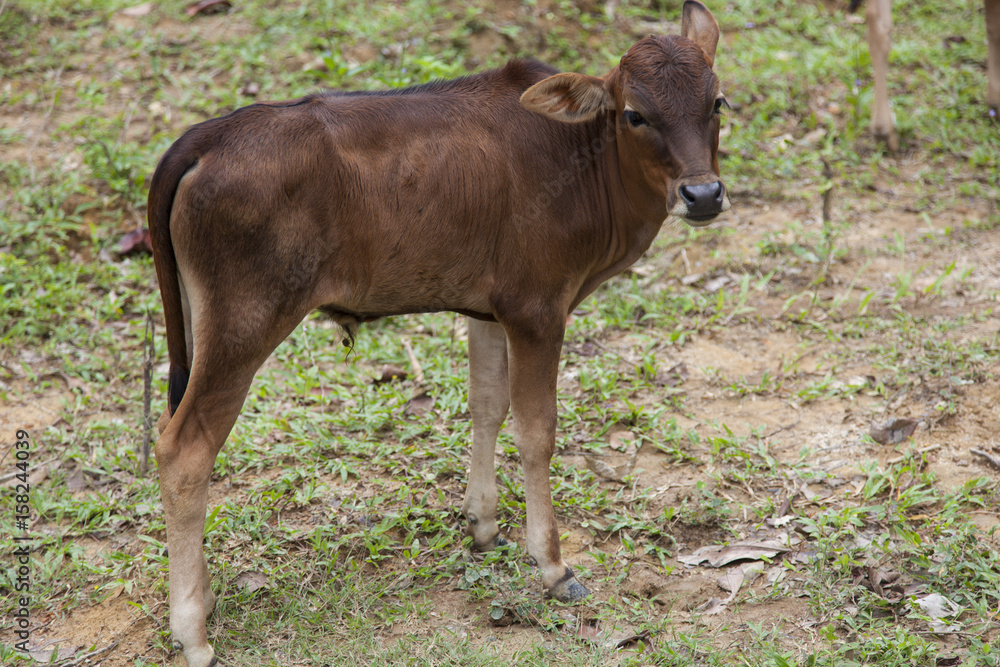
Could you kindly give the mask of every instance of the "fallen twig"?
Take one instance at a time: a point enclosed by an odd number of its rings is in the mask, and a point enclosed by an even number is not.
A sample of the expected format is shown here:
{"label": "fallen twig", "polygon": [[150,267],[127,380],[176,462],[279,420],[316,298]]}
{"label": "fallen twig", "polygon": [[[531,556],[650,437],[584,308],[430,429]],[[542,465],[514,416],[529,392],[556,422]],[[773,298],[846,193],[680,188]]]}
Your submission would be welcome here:
{"label": "fallen twig", "polygon": [[76,656],[75,658],[70,661],[59,663],[59,667],[74,667],[105,653],[117,647],[119,641],[115,641],[110,644],[100,649]]}
{"label": "fallen twig", "polygon": [[[24,474],[19,470],[15,470],[12,472],[0,475],[0,483],[15,477],[20,474]],[[32,469],[39,469],[57,461],[60,458],[56,457],[43,462],[40,464],[32,464]],[[0,459],[1,464],[3,459]]]}
{"label": "fallen twig", "polygon": [[782,426],[775,430],[770,433],[760,437],[760,439],[767,439],[773,436],[782,431],[791,429],[798,425],[801,421],[801,414],[799,414],[798,419],[794,422],[790,424]]}
{"label": "fallen twig", "polygon": [[822,208],[822,217],[824,225],[828,225],[832,219],[832,210],[833,178],[834,174],[827,160],[823,157],[822,161],[823,165],[823,177],[827,180],[823,187]]}
{"label": "fallen twig", "polygon": [[[70,642],[70,638],[56,638],[45,642],[38,647],[37,647],[36,651],[43,651],[50,646],[62,643]],[[38,630],[38,628],[33,628],[33,630]]]}
{"label": "fallen twig", "polygon": [[971,448],[970,451],[971,453],[984,459],[998,469],[1000,469],[1000,458],[992,455],[984,451],[975,448]]}
{"label": "fallen twig", "polygon": [[[935,444],[920,449],[915,452],[917,454],[924,454],[941,448],[941,444]],[[895,457],[886,461],[886,464],[889,465],[901,462],[910,454],[905,454],[900,456]]]}
{"label": "fallen twig", "polygon": [[408,339],[403,336],[402,342],[410,361],[413,372],[413,379],[417,385],[422,386],[425,384],[425,380],[423,370],[421,365],[417,359],[413,349]]}

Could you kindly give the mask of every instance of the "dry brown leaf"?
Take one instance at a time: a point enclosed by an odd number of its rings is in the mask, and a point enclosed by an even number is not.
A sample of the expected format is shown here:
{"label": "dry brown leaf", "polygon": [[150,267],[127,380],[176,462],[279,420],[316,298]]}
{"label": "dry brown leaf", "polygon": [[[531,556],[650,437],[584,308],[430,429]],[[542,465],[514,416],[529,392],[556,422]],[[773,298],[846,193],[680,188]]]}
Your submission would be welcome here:
{"label": "dry brown leaf", "polygon": [[712,597],[704,603],[700,605],[693,610],[704,615],[715,615],[725,611],[727,602],[724,600],[718,598]]}
{"label": "dry brown leaf", "polygon": [[754,562],[744,563],[728,569],[725,575],[717,579],[717,585],[730,594],[726,602],[732,601],[742,587],[744,583],[752,582],[764,572],[765,565],[762,561],[755,561]]}
{"label": "dry brown leaf", "polygon": [[685,286],[689,286],[698,282],[703,278],[703,273],[692,273],[694,274],[689,274],[680,279],[681,284]]}
{"label": "dry brown leaf", "polygon": [[899,580],[901,576],[899,572],[884,570],[874,566],[866,566],[854,568],[854,585],[861,584],[886,600],[891,603],[898,603],[904,598],[904,586]]}
{"label": "dry brown leaf", "polygon": [[741,567],[745,577],[745,581],[749,583],[754,581],[762,575],[766,566],[766,564],[762,561],[755,561],[748,563],[744,563]]}
{"label": "dry brown leaf", "polygon": [[266,575],[258,571],[245,571],[236,577],[234,583],[236,587],[249,593],[252,593],[262,588],[268,587],[268,579]]}
{"label": "dry brown leaf", "polygon": [[604,461],[599,458],[591,456],[585,456],[585,462],[588,468],[600,477],[611,481],[622,482],[621,476],[614,468]]}
{"label": "dry brown leaf", "polygon": [[897,418],[880,425],[873,427],[869,433],[870,437],[876,442],[883,445],[894,444],[904,441],[914,433],[919,422],[918,420],[907,418]]}
{"label": "dry brown leaf", "polygon": [[231,8],[231,4],[230,0],[201,0],[192,3],[185,8],[185,12],[189,17],[193,17],[200,13],[207,14],[224,12]]}
{"label": "dry brown leaf", "polygon": [[[29,486],[34,486],[40,483],[46,479],[50,467],[53,467],[51,465],[43,465],[33,471],[28,477],[28,482]],[[55,464],[54,469],[58,468],[59,464]]]}
{"label": "dry brown leaf", "polygon": [[963,608],[944,596],[935,593],[915,599],[911,602],[920,609],[924,614],[932,619],[929,623],[932,632],[939,634],[945,634],[959,632],[963,627],[959,624],[950,624],[942,619],[951,617],[956,618],[961,615]]}
{"label": "dry brown leaf", "polygon": [[733,567],[728,569],[724,575],[717,580],[717,585],[723,590],[731,594],[731,598],[737,593],[742,586],[745,578],[742,568],[738,567]]}
{"label": "dry brown leaf", "polygon": [[675,387],[686,381],[689,377],[689,370],[684,362],[680,362],[666,371],[666,378],[664,382],[667,386]]}
{"label": "dry brown leaf", "polygon": [[433,409],[435,402],[433,397],[426,393],[415,396],[408,401],[404,409],[404,415],[409,416],[422,416],[427,414]]}
{"label": "dry brown leaf", "polygon": [[576,636],[581,639],[590,642],[598,642],[601,630],[601,622],[597,619],[581,620],[577,625],[576,630]]}
{"label": "dry brown leaf", "polygon": [[689,566],[694,566],[706,561],[710,567],[720,567],[739,560],[757,560],[763,558],[772,558],[781,553],[790,551],[783,541],[775,539],[768,540],[744,540],[727,546],[721,545],[713,545],[700,548],[692,554],[678,557],[677,560]]}
{"label": "dry brown leaf", "polygon": [[124,235],[119,242],[118,254],[121,256],[127,256],[135,254],[152,254],[152,249],[151,240],[148,228],[141,228],[132,231]]}
{"label": "dry brown leaf", "polygon": [[631,431],[617,431],[619,432],[612,433],[609,438],[609,443],[612,448],[618,451],[624,452],[635,439],[635,434]]}
{"label": "dry brown leaf", "polygon": [[404,369],[398,366],[390,364],[387,364],[382,367],[379,377],[374,379],[373,384],[378,385],[383,384],[398,380],[404,380],[408,378],[408,372]]}
{"label": "dry brown leaf", "polygon": [[112,601],[116,599],[121,596],[125,589],[125,585],[119,585],[114,588],[112,593],[105,598],[101,603],[102,606],[107,606]]}
{"label": "dry brown leaf", "polygon": [[787,575],[787,571],[782,565],[774,565],[766,570],[765,575],[766,573],[767,582],[773,585],[783,580]]}
{"label": "dry brown leaf", "polygon": [[963,608],[946,597],[937,593],[933,593],[928,595],[918,598],[913,601],[926,615],[932,618],[943,618],[960,615],[963,610]]}
{"label": "dry brown leaf", "polygon": [[642,632],[625,638],[617,642],[615,648],[619,650],[633,647],[639,645],[652,646],[651,635],[650,630],[645,630]]}
{"label": "dry brown leaf", "polygon": [[786,497],[775,514],[775,519],[787,516],[788,515],[792,505],[798,494],[795,491]]}
{"label": "dry brown leaf", "polygon": [[121,10],[120,14],[134,18],[147,15],[151,13],[155,6],[155,3],[151,2],[146,2]]}

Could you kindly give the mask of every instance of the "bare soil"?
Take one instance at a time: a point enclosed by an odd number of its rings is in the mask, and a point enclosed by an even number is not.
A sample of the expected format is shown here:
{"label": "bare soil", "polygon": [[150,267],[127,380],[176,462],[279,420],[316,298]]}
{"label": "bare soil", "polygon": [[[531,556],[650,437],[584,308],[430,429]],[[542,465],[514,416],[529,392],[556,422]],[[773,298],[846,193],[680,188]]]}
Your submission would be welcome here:
{"label": "bare soil", "polygon": [[[935,408],[944,399],[932,380],[903,392],[888,403],[871,392],[802,402],[793,391],[825,374],[824,366],[831,355],[843,355],[841,347],[819,335],[810,337],[767,317],[722,328],[662,352],[661,369],[685,363],[689,375],[682,385],[684,409],[674,416],[680,426],[710,433],[705,423],[724,423],[739,436],[762,439],[777,460],[797,463],[808,449],[807,466],[828,473],[843,484],[808,485],[810,500],[799,494],[795,510],[809,516],[854,491],[861,461],[887,462],[912,445],[928,451],[928,465],[943,488],[954,488],[973,478],[998,474],[968,452],[970,448],[995,449],[1000,431],[1000,362],[982,369],[982,380],[956,389],[953,412],[943,417]],[[806,600],[790,594],[776,599],[765,597],[770,585],[763,577],[742,591],[736,602],[714,617],[695,612],[710,599],[726,597],[715,581],[722,572],[675,563],[671,572],[644,563],[632,568],[618,591],[594,589],[597,598],[624,593],[654,601],[654,609],[674,619],[717,625],[723,636],[736,642],[749,622],[785,628],[784,641],[798,645],[815,641],[816,620]],[[44,621],[33,639],[57,642],[62,656],[84,647],[102,647],[118,642],[100,658],[104,666],[131,665],[135,655],[148,655],[155,623],[126,602],[144,600],[138,591],[130,597],[120,591],[100,605],[61,612]],[[885,242],[886,230],[895,230],[910,238],[960,224],[978,211],[947,211],[927,222],[878,199],[841,202],[843,208],[878,208],[861,216],[842,239],[849,252],[833,268],[835,292],[858,274],[879,274],[892,259],[862,260],[863,249]],[[470,602],[463,591],[443,590],[429,593],[430,619],[383,629],[387,640],[402,634],[429,633],[441,628],[495,647],[498,654],[510,654],[544,639],[536,629],[519,625],[497,628],[483,621],[487,604]],[[678,461],[648,446],[640,450],[636,464],[637,486],[657,489],[651,511],[684,502],[699,481],[714,485],[705,467]],[[744,256],[764,233],[781,234],[788,219],[803,216],[802,205],[735,200],[733,216],[725,223],[738,231],[726,237],[715,256]],[[33,397],[0,403],[0,430],[24,428],[38,432],[60,420],[60,408],[70,389],[59,379],[51,389]],[[977,245],[960,248],[958,258],[977,267],[964,291],[930,307],[949,311],[975,310],[979,283],[997,279],[995,257],[1000,256],[1000,233],[979,234]],[[598,567],[588,553],[598,536],[568,522],[562,552],[572,566]],[[903,416],[920,421],[911,441],[880,446],[863,437],[879,424]],[[774,376],[792,359],[798,359],[797,369],[779,390],[739,396],[730,388],[734,381],[759,382],[766,372]],[[836,379],[879,374],[864,351],[886,341],[866,336],[855,341],[858,356],[836,370]],[[676,554],[683,554],[727,538],[716,530],[698,531],[678,524]],[[957,338],[995,339],[1000,320],[990,314],[954,332]],[[92,558],[108,549],[139,550],[137,536],[84,541],[82,545]],[[750,526],[744,503],[756,500],[752,489],[734,484],[717,489]],[[920,262],[942,267],[957,258],[953,243],[922,247]],[[211,506],[239,496],[249,479],[233,485],[219,481],[212,486]],[[693,271],[714,272],[720,262],[696,250],[687,253]],[[789,479],[782,488],[768,489],[776,505],[801,489],[802,481]],[[985,531],[1000,525],[1000,511],[975,512],[972,519]],[[634,629],[600,626],[596,631],[603,642],[626,638]],[[759,313],[778,313],[781,303],[759,295],[752,304]],[[605,340],[602,345],[629,357],[628,334]],[[154,618],[165,616],[164,599],[149,598]],[[281,520],[311,524],[322,517],[289,515]],[[663,255],[652,255],[639,263],[662,266]],[[611,466],[626,464],[626,452],[608,458]],[[584,457],[567,454],[566,463],[585,467]],[[648,289],[670,289],[673,278],[661,280]],[[459,503],[461,488],[448,492]],[[327,481],[335,490],[341,483],[333,477]]]}
{"label": "bare soil", "polygon": [[[670,413],[680,426],[711,436],[710,422],[723,423],[748,442],[764,442],[777,461],[798,462],[829,474],[836,483],[810,484],[795,478],[767,491],[777,505],[796,493],[795,511],[809,516],[853,492],[862,461],[888,462],[912,445],[927,452],[928,466],[942,488],[955,488],[972,478],[999,474],[968,452],[973,447],[994,452],[1000,443],[1000,359],[983,363],[975,381],[957,387],[931,374],[911,383],[888,401],[870,388],[888,372],[877,351],[892,347],[896,334],[879,332],[833,342],[820,331],[789,326],[783,314],[786,299],[771,287],[748,301],[754,315],[734,317],[731,323],[657,352],[661,370],[685,365],[688,377],[679,385],[683,407]],[[1000,281],[1000,228],[968,230],[996,215],[996,202],[967,198],[941,209],[922,203],[926,189],[920,177],[928,167],[919,153],[899,158],[879,174],[874,188],[867,196],[835,193],[834,219],[851,221],[837,246],[845,251],[834,260],[816,294],[823,303],[846,294],[844,312],[856,312],[864,286],[889,295],[901,268],[928,267],[913,283],[912,292],[920,295],[948,265],[975,267],[961,286],[950,285],[939,297],[908,296],[900,305],[911,313],[944,317],[976,313],[948,336],[953,339],[992,341],[995,350],[1000,318],[984,300]],[[748,266],[762,274],[775,270],[775,282],[805,288],[813,277],[797,266],[782,267],[782,255],[762,255],[761,238],[792,244],[789,224],[820,232],[821,196],[815,183],[788,183],[789,198],[759,198],[734,186],[733,211],[721,224],[734,232],[688,246],[683,253],[671,246],[650,253],[633,269],[638,276],[654,276],[646,290],[670,290],[696,275],[707,290],[711,281]],[[622,593],[652,601],[656,613],[717,628],[721,643],[740,642],[749,623],[783,627],[782,641],[797,646],[814,642],[819,620],[791,581],[785,595],[773,597],[766,576],[749,585],[721,612],[707,617],[696,611],[711,599],[726,597],[717,582],[722,570],[686,566],[675,560],[670,571],[642,562],[631,569],[618,591],[593,589],[598,600]],[[137,655],[155,661],[163,655],[154,640],[166,615],[165,599],[136,588],[130,594],[119,589],[99,605],[51,612],[32,633],[35,646],[57,645],[62,656],[114,645],[92,661],[110,667],[133,664]],[[386,639],[445,628],[508,655],[545,639],[536,628],[517,624],[499,628],[484,621],[487,603],[471,602],[465,592],[440,588],[428,594],[429,619],[380,629]],[[652,513],[691,498],[699,481],[715,488],[749,527],[758,524],[745,508],[760,492],[734,482],[717,485],[706,469],[644,445],[636,460],[637,487],[656,489]],[[66,379],[53,375],[49,389],[37,390],[24,379],[0,376],[8,397],[0,403],[0,433],[22,428],[38,433],[60,421],[71,391]],[[10,148],[9,159],[31,159],[39,165],[74,159],[70,150],[49,132],[69,119],[60,112],[1,110],[0,126],[17,128],[29,141]],[[562,553],[570,565],[599,568],[588,552],[601,536],[567,521]],[[728,538],[718,528],[675,525],[676,556]],[[803,399],[798,393],[830,372],[840,384],[864,377],[869,386],[851,395]],[[896,445],[879,445],[864,437],[873,427],[901,417],[920,422],[911,438]],[[124,534],[79,541],[92,559],[109,549],[139,552],[138,535]],[[506,37],[485,30],[469,40],[473,58],[497,50]],[[238,17],[212,17],[200,26],[203,33],[250,30]],[[211,505],[242,496],[245,481],[213,483]],[[601,340],[627,364],[633,349],[627,333],[612,333]],[[157,26],[167,40],[190,40],[189,24],[166,20]],[[1000,525],[1000,511],[974,512],[973,519],[984,531]],[[635,629],[602,626],[596,630],[602,642],[625,638]],[[737,393],[734,382],[753,387],[767,377],[782,379],[780,387]],[[294,512],[281,520],[309,525],[323,517]],[[839,331],[846,325],[817,309],[819,324]],[[133,29],[134,20],[116,14],[114,29]],[[890,252],[895,234],[906,240],[905,254]],[[108,61],[97,40],[91,66]],[[567,452],[565,463],[585,467],[583,456]],[[609,456],[611,466],[626,464],[627,452]],[[948,181],[941,198],[951,197],[959,183]],[[130,132],[144,132],[149,120],[138,119]],[[637,398],[648,405],[662,400],[655,395]],[[459,503],[461,488],[445,489]],[[333,477],[327,481],[334,490],[343,484]],[[93,492],[84,482],[76,493]],[[873,298],[871,309],[887,307]],[[353,57],[367,57],[362,45]]]}

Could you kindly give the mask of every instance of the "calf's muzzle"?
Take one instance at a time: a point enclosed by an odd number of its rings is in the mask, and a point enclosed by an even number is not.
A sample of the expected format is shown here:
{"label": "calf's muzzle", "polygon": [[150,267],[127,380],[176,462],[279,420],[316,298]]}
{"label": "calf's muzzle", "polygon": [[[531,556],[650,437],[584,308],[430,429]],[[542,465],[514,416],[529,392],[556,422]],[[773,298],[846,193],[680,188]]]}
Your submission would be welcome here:
{"label": "calf's muzzle", "polygon": [[690,222],[696,223],[706,223],[714,218],[726,209],[725,185],[720,181],[709,183],[690,185],[681,185],[678,190],[680,196],[686,207],[686,211],[683,216]]}

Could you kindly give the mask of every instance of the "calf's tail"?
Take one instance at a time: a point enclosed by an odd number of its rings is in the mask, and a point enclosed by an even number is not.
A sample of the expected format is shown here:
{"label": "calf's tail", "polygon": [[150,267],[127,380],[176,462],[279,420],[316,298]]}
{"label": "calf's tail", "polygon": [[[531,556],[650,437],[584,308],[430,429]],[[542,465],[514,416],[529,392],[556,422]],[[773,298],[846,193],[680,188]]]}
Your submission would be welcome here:
{"label": "calf's tail", "polygon": [[152,177],[148,199],[147,215],[154,260],[164,311],[168,352],[170,367],[169,373],[168,408],[170,415],[174,414],[185,392],[190,374],[181,294],[175,253],[172,243],[170,229],[171,213],[179,182],[186,172],[198,162],[199,151],[191,150],[182,137],[171,148],[160,161]]}

